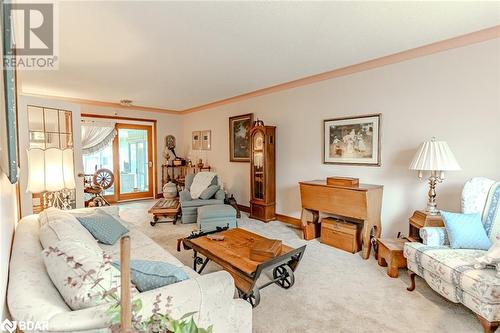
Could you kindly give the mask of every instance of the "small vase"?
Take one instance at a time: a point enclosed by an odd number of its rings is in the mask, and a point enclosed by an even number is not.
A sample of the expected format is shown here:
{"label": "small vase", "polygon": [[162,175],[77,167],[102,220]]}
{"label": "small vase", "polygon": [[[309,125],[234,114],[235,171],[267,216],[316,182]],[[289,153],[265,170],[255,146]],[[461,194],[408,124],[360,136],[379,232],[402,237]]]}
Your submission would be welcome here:
{"label": "small vase", "polygon": [[168,183],[164,185],[163,190],[163,194],[164,198],[172,199],[176,197],[177,195],[177,185],[170,181]]}

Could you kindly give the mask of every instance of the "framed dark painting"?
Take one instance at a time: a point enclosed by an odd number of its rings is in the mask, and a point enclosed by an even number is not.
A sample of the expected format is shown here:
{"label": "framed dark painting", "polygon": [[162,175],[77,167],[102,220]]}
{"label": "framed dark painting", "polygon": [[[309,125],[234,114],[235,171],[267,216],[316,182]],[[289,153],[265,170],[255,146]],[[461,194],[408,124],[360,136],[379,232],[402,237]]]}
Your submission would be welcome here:
{"label": "framed dark painting", "polygon": [[326,164],[339,164],[362,165],[381,166],[380,148],[381,142],[381,136],[380,128],[381,114],[370,115],[340,118],[324,120],[323,137],[323,162]]}
{"label": "framed dark painting", "polygon": [[253,124],[253,113],[249,113],[251,114],[247,114],[231,117],[229,119],[229,126],[230,158],[230,162],[250,162],[250,130]]}

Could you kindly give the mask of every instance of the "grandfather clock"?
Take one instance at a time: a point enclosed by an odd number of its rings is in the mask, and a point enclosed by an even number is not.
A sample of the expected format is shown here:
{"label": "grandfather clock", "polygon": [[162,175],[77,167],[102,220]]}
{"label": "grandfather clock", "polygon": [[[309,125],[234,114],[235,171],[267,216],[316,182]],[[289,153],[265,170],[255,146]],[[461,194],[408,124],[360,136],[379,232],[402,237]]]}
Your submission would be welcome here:
{"label": "grandfather clock", "polygon": [[251,150],[251,189],[250,212],[250,217],[261,221],[268,222],[276,219],[275,208],[275,135],[276,126],[266,126],[259,120],[250,132]]}

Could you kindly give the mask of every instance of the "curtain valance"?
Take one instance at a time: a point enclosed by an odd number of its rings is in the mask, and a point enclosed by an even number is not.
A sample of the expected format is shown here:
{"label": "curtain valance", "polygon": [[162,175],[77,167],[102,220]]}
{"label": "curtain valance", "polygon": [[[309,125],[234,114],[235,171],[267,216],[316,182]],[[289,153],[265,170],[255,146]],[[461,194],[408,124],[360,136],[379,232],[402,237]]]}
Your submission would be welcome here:
{"label": "curtain valance", "polygon": [[105,122],[87,121],[83,121],[81,131],[82,147],[82,151],[83,155],[87,155],[98,152],[102,150],[108,146],[113,140],[116,135],[115,124],[114,122]]}

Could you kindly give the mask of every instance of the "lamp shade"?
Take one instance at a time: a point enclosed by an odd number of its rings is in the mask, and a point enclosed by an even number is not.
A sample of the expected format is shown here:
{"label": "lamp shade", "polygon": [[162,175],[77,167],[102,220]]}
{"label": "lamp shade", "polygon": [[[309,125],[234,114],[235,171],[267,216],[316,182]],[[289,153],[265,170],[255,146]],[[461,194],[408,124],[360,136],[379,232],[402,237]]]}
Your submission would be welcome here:
{"label": "lamp shade", "polygon": [[461,169],[452,152],[448,145],[445,141],[437,141],[433,140],[423,142],[417,151],[410,165],[410,170],[429,171],[446,171],[461,170]]}
{"label": "lamp shade", "polygon": [[28,150],[28,184],[27,191],[35,193],[59,191],[63,189],[71,189],[75,188],[74,168],[73,159],[73,149],[67,149],[63,150],[56,148],[50,148],[45,150],[39,149],[34,149]]}

